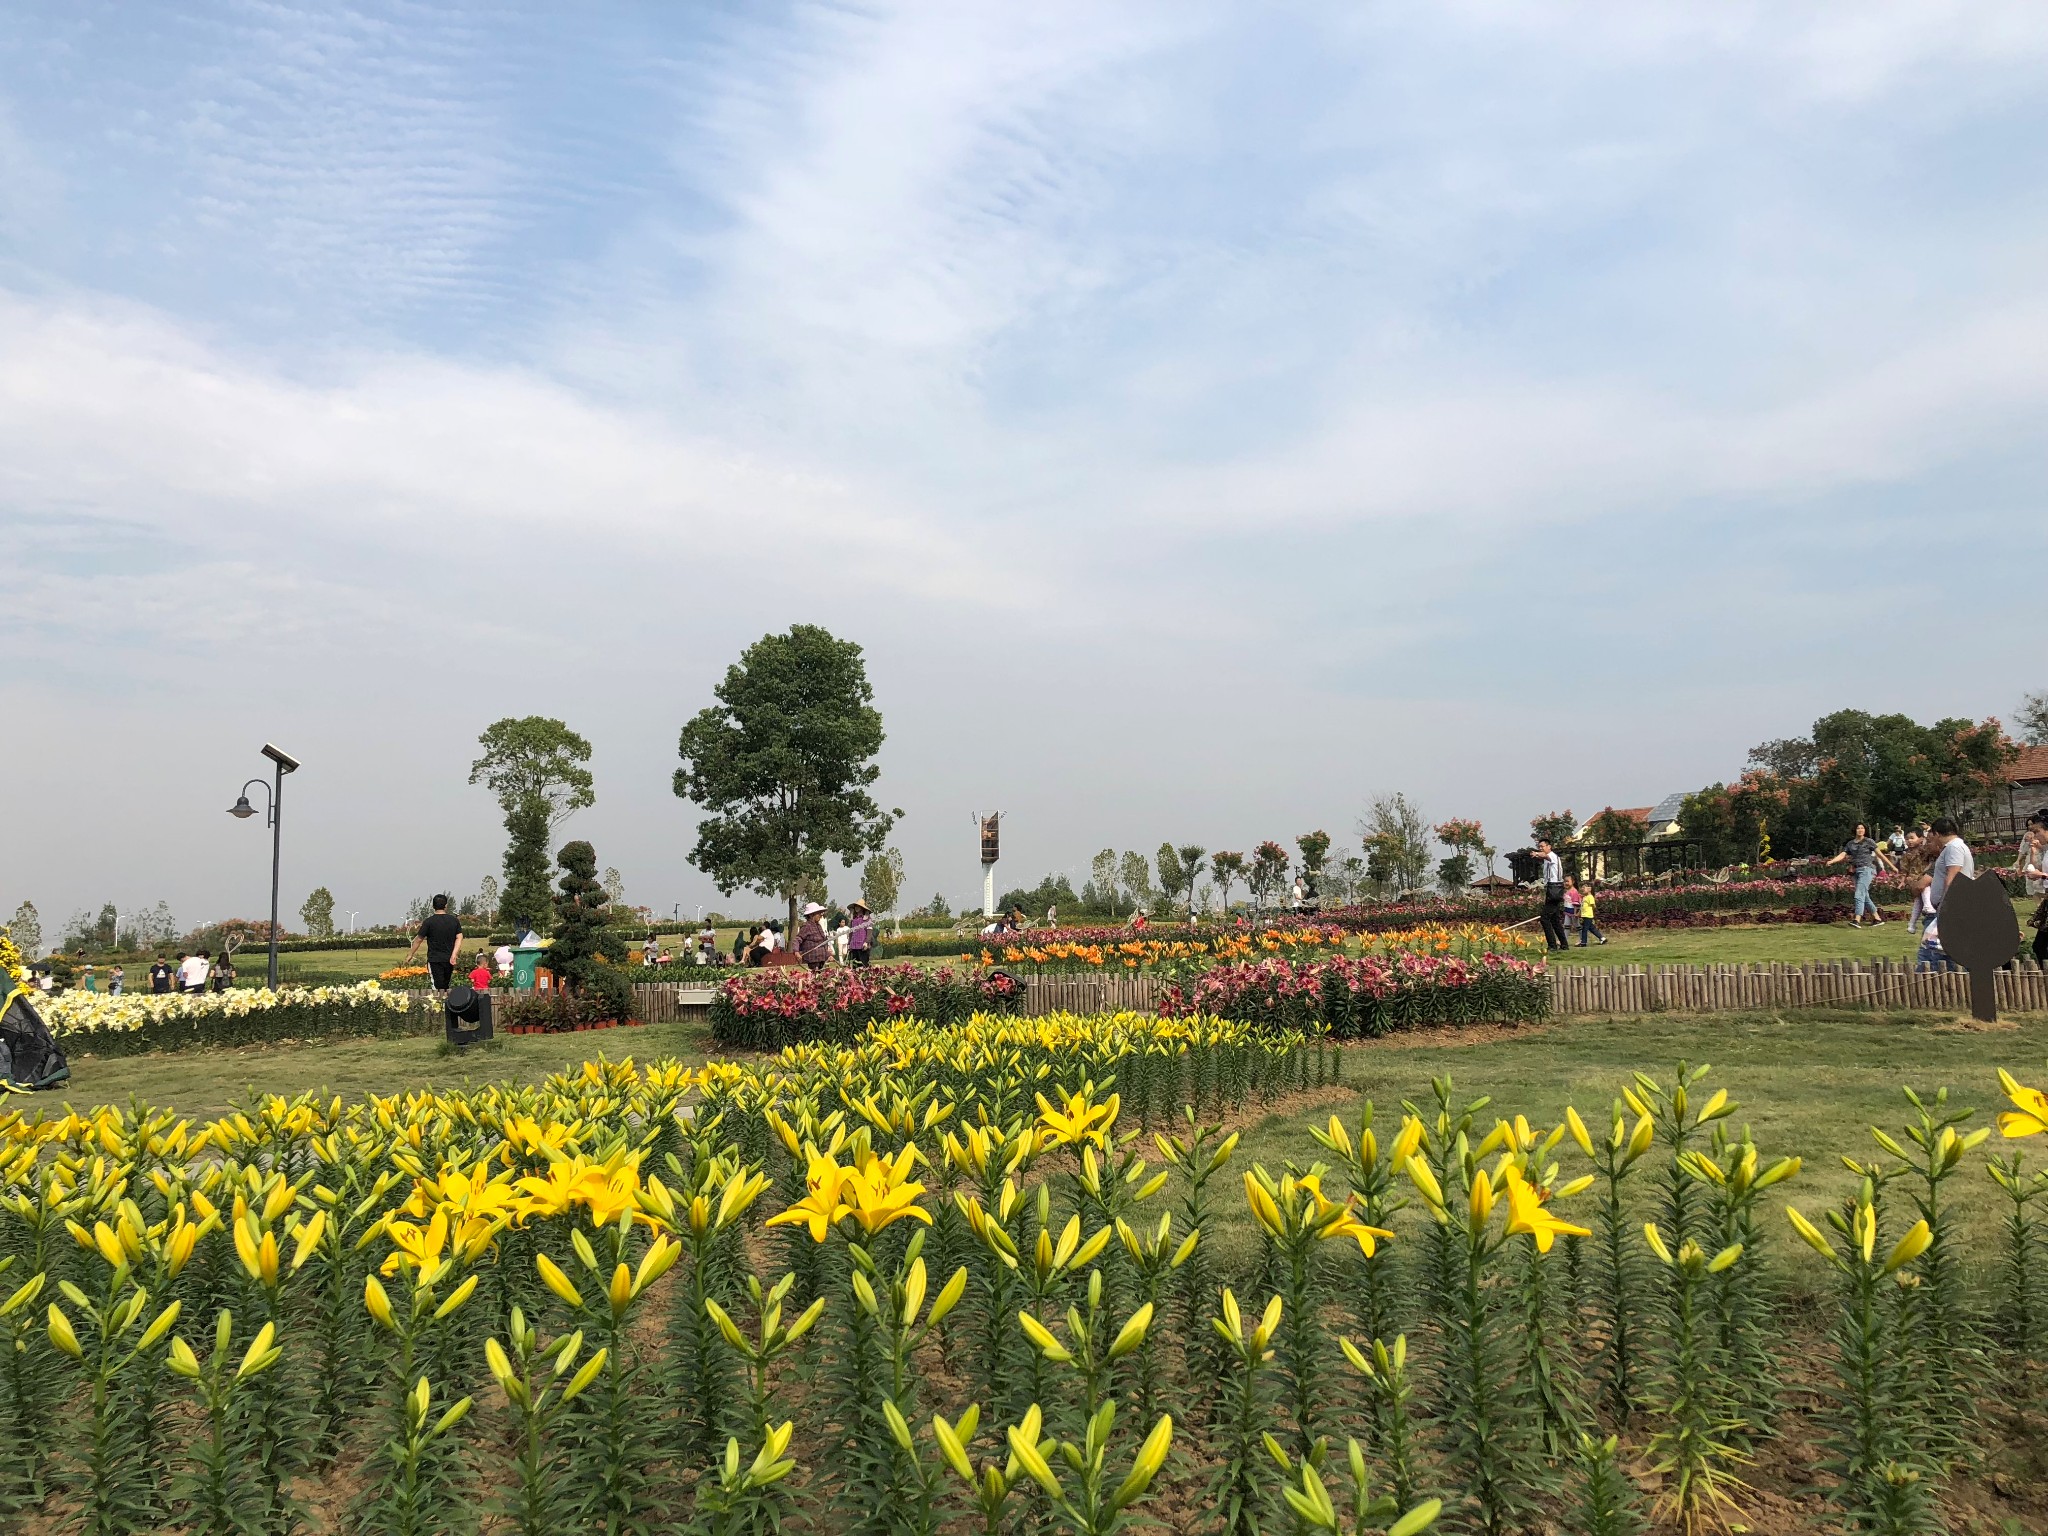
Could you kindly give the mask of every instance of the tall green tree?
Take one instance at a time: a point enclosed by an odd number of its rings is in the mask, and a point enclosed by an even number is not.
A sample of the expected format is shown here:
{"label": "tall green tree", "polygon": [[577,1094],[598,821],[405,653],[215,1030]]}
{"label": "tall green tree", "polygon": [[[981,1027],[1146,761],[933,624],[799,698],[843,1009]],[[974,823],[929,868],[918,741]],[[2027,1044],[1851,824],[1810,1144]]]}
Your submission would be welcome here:
{"label": "tall green tree", "polygon": [[905,863],[899,850],[890,847],[869,856],[862,868],[860,888],[862,899],[875,917],[895,913],[900,896]]}
{"label": "tall green tree", "polygon": [[1117,852],[1112,848],[1105,848],[1096,854],[1091,862],[1091,884],[1098,900],[1105,906],[1112,917],[1120,915],[1119,894],[1119,873]]}
{"label": "tall green tree", "polygon": [[1333,841],[1327,831],[1317,830],[1312,832],[1299,835],[1295,841],[1301,855],[1302,873],[1312,881],[1318,881]]}
{"label": "tall green tree", "polygon": [[1396,893],[1420,888],[1428,875],[1434,830],[1421,811],[1400,792],[1375,797],[1360,830],[1370,877],[1383,895],[1390,889]]}
{"label": "tall green tree", "polygon": [[2015,723],[2027,745],[2048,745],[2048,691],[2025,693],[2015,715]]}
{"label": "tall green tree", "polygon": [[1124,852],[1119,859],[1118,868],[1119,881],[1136,910],[1150,911],[1154,900],[1150,866],[1143,854],[1133,850]]}
{"label": "tall green tree", "polygon": [[1573,812],[1567,809],[1562,811],[1549,813],[1533,818],[1530,824],[1532,842],[1548,839],[1555,847],[1560,849],[1577,836],[1578,823]]}
{"label": "tall green tree", "polygon": [[594,780],[587,766],[592,754],[589,742],[557,719],[532,716],[500,719],[478,738],[484,754],[472,764],[469,783],[486,785],[499,800],[509,841],[504,859],[505,886],[499,909],[507,916],[545,931],[552,908],[548,850],[554,832],[569,815],[594,803]]}
{"label": "tall green tree", "polygon": [[901,810],[883,811],[871,794],[884,733],[860,647],[816,626],[800,624],[750,645],[714,691],[717,701],[682,727],[673,793],[706,811],[690,861],[728,894],[740,887],[785,898],[793,932],[799,891],[825,888],[825,855],[836,855],[848,868],[882,847]]}
{"label": "tall green tree", "polygon": [[1271,905],[1277,905],[1277,894],[1286,879],[1290,861],[1283,847],[1275,841],[1265,840],[1256,847],[1246,871],[1247,881],[1257,906],[1262,910]]}
{"label": "tall green tree", "polygon": [[[1196,896],[1196,888],[1203,872],[1202,865],[1207,850],[1200,845],[1188,844],[1179,846],[1175,851],[1182,876],[1182,884],[1180,889],[1184,891],[1187,923],[1193,925]],[[1170,887],[1168,894],[1174,894]],[[1162,878],[1165,872],[1162,867]]]}
{"label": "tall green tree", "polygon": [[317,888],[307,897],[300,910],[300,917],[310,938],[331,938],[334,930],[333,918],[335,903],[332,894],[325,886]]}
{"label": "tall green tree", "polygon": [[1221,910],[1228,913],[1231,886],[1246,875],[1246,857],[1242,852],[1230,851],[1217,851],[1211,857],[1210,863],[1211,871],[1220,890]]}
{"label": "tall green tree", "polygon": [[39,913],[31,901],[24,900],[17,907],[8,926],[14,941],[27,959],[38,958],[42,946],[43,936]]}

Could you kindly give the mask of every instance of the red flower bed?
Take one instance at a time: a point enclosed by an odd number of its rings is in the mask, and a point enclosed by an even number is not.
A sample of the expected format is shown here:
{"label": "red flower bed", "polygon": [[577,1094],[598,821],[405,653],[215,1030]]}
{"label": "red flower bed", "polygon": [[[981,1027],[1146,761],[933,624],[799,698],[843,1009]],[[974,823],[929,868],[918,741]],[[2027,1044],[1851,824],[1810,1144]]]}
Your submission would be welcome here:
{"label": "red flower bed", "polygon": [[1344,1037],[1375,1037],[1404,1028],[1540,1019],[1550,1012],[1545,963],[1488,953],[1470,959],[1405,952],[1390,959],[1376,956],[1297,960],[1282,958],[1216,966],[1185,984],[1171,984],[1162,989],[1157,1011],[1169,1017],[1199,1014]]}
{"label": "red flower bed", "polygon": [[851,1041],[870,1024],[910,1015],[934,1023],[951,1024],[979,1012],[1007,1012],[1018,1006],[1022,984],[1001,970],[969,975],[946,968],[931,970],[909,965],[862,968],[831,967],[818,971],[789,967],[745,971],[728,979],[714,995],[710,1012],[713,1036],[720,1044],[755,1049],[775,1049],[804,1040]]}

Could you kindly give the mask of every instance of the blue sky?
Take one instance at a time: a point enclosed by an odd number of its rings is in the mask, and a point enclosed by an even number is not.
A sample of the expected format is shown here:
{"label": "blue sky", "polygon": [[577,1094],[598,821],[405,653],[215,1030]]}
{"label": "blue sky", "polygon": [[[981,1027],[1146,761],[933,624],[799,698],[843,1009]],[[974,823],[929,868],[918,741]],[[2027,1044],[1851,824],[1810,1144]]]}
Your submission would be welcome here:
{"label": "blue sky", "polygon": [[[1346,837],[1373,794],[1402,788],[1436,818],[1479,815],[1506,847],[1535,812],[1640,803],[1738,771],[1746,747],[1840,706],[1982,716],[2047,683],[2018,609],[2043,521],[2048,393],[2048,10],[1921,4],[513,6],[17,4],[0,39],[0,510],[10,594],[0,618],[14,829],[0,906],[170,903],[186,922],[260,907],[260,837],[218,813],[271,737],[307,760],[291,789],[286,906],[317,882],[368,916],[496,867],[496,814],[465,774],[481,726],[507,712],[562,715],[595,742],[599,803],[574,821],[642,903],[730,906],[685,864],[695,818],[667,790],[677,728],[752,638],[806,619],[863,642],[890,731],[883,782],[917,893],[975,887],[969,812],[1007,808],[1009,881],[1167,839],[1237,847],[1319,826]],[[1989,669],[1962,664],[1980,627],[2003,642]]]}

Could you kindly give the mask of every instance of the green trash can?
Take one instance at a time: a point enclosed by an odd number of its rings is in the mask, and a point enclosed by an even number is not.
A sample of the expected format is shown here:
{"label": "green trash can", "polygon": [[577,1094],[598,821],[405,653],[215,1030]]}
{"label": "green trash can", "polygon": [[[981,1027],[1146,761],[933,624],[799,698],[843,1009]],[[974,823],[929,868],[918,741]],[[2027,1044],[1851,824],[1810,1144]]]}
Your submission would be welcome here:
{"label": "green trash can", "polygon": [[545,947],[539,945],[513,947],[513,985],[516,990],[533,990],[536,982],[535,973],[541,958],[545,953]]}

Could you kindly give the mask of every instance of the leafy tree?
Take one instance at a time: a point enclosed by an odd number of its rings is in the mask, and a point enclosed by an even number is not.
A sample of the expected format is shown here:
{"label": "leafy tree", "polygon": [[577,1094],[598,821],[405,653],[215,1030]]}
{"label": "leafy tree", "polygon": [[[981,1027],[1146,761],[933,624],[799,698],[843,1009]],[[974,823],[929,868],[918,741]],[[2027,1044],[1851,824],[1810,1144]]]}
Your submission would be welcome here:
{"label": "leafy tree", "polygon": [[1154,900],[1149,864],[1142,854],[1134,851],[1127,851],[1121,855],[1118,867],[1119,882],[1136,910],[1151,910]]}
{"label": "leafy tree", "polygon": [[475,909],[480,918],[487,922],[496,921],[500,902],[500,888],[496,878],[487,874],[482,879],[475,900]]}
{"label": "leafy tree", "polygon": [[1474,877],[1474,862],[1469,854],[1458,850],[1437,864],[1437,876],[1440,886],[1448,893],[1455,895],[1469,887]]}
{"label": "leafy tree", "polygon": [[1368,876],[1365,861],[1358,856],[1349,854],[1326,865],[1320,885],[1327,905],[1343,905],[1358,901],[1362,897]]}
{"label": "leafy tree", "polygon": [[41,949],[43,936],[39,913],[31,901],[24,900],[17,907],[8,926],[12,937],[24,956],[29,959],[37,958]]}
{"label": "leafy tree", "polygon": [[611,906],[615,909],[623,906],[623,880],[619,871],[614,867],[607,867],[602,874],[601,882]]}
{"label": "leafy tree", "polygon": [[1283,847],[1276,842],[1269,840],[1260,843],[1254,851],[1247,873],[1247,880],[1256,904],[1262,910],[1270,904],[1285,880],[1289,866],[1289,859]]}
{"label": "leafy tree", "polygon": [[600,941],[610,923],[610,898],[597,874],[594,850],[589,842],[577,839],[562,846],[556,861],[563,872],[552,900],[555,908],[555,936],[549,952],[550,969],[576,979],[587,963],[601,952]]}
{"label": "leafy tree", "polygon": [[[1196,904],[1196,885],[1200,881],[1206,849],[1199,845],[1187,844],[1178,846],[1175,851],[1182,874],[1182,883],[1186,892],[1186,910],[1187,920],[1192,926]],[[1173,889],[1169,889],[1167,894],[1171,895],[1175,893]]]}
{"label": "leafy tree", "polygon": [[1568,809],[1563,811],[1550,813],[1535,818],[1530,822],[1532,842],[1547,839],[1552,842],[1553,846],[1559,848],[1574,840],[1577,833],[1578,823],[1573,812]]}
{"label": "leafy tree", "polygon": [[2021,731],[2026,745],[2048,745],[2048,691],[2027,692],[2015,714],[2015,722]]}
{"label": "leafy tree", "polygon": [[1931,779],[1932,802],[1940,812],[1960,822],[1983,807],[2004,782],[2003,772],[2017,754],[2017,748],[2005,735],[2000,722],[1993,717],[1976,723],[1960,718],[1941,719],[1929,728],[1921,759]]}
{"label": "leafy tree", "polygon": [[[1099,903],[1113,917],[1119,914],[1119,880],[1118,856],[1114,848],[1105,848],[1096,854],[1091,862],[1091,884]],[[1084,891],[1084,903],[1087,895]]]}
{"label": "leafy tree", "polygon": [[1163,841],[1153,858],[1158,877],[1161,902],[1170,903],[1179,891],[1190,884],[1190,877],[1184,870],[1180,856],[1173,845]]}
{"label": "leafy tree", "polygon": [[1230,905],[1230,890],[1233,883],[1246,875],[1246,858],[1241,852],[1219,851],[1211,856],[1211,869],[1217,884],[1220,888],[1222,909],[1227,913]]}
{"label": "leafy tree", "polygon": [[904,873],[904,860],[899,850],[891,847],[871,855],[862,866],[860,889],[862,899],[876,916],[896,911]]}
{"label": "leafy tree", "polygon": [[485,752],[472,765],[469,783],[486,785],[509,813],[512,806],[538,802],[547,806],[550,833],[576,811],[594,804],[594,779],[586,766],[593,752],[588,741],[559,720],[537,716],[501,719],[486,729],[478,739]]}
{"label": "leafy tree", "polygon": [[499,800],[509,840],[503,862],[505,884],[500,908],[508,916],[545,932],[552,906],[547,848],[558,825],[573,813],[594,803],[594,781],[586,765],[591,757],[591,744],[561,721],[539,716],[501,719],[486,729],[478,739],[485,753],[472,764],[469,783],[486,785]]}
{"label": "leafy tree", "polygon": [[1397,892],[1421,887],[1429,871],[1433,829],[1419,809],[1400,792],[1376,797],[1359,832],[1367,855],[1367,875],[1383,895],[1389,888]]}
{"label": "leafy tree", "polygon": [[707,811],[690,860],[728,894],[739,886],[785,898],[793,931],[799,889],[824,886],[827,852],[849,866],[881,848],[900,811],[883,812],[868,790],[880,774],[874,762],[885,736],[859,646],[812,625],[795,625],[785,634],[768,634],[747,649],[714,691],[719,703],[702,711],[682,728],[673,792]]}
{"label": "leafy tree", "polygon": [[1597,844],[1640,844],[1646,840],[1648,830],[1646,818],[1607,806],[1587,822],[1583,835],[1585,841]]}
{"label": "leafy tree", "polygon": [[[1476,820],[1453,818],[1433,828],[1437,839],[1452,849],[1454,856],[1464,856],[1467,860],[1468,873],[1458,888],[1470,885],[1479,858],[1485,858],[1490,872],[1497,850],[1486,843],[1482,824]],[[1443,876],[1444,865],[1439,864],[1439,879]]]}
{"label": "leafy tree", "polygon": [[551,925],[552,895],[548,854],[549,816],[545,802],[530,800],[511,807],[504,818],[509,842],[502,862],[505,879],[499,910],[515,927],[525,923],[544,935]]}
{"label": "leafy tree", "polygon": [[1753,769],[1731,786],[1717,783],[1684,798],[1680,814],[1680,833],[1701,843],[1703,860],[1710,866],[1750,863],[1761,859],[1771,818],[1786,807],[1788,796],[1784,784],[1772,776]]}
{"label": "leafy tree", "polygon": [[334,931],[333,917],[335,902],[330,890],[323,886],[315,889],[301,906],[299,914],[309,938],[331,938]]}
{"label": "leafy tree", "polygon": [[1297,837],[1295,841],[1301,855],[1302,872],[1310,879],[1319,882],[1333,840],[1326,831],[1317,830]]}
{"label": "leafy tree", "polygon": [[931,917],[939,919],[947,919],[953,915],[947,899],[941,894],[935,894],[926,905],[924,912]]}
{"label": "leafy tree", "polygon": [[1065,874],[1047,874],[1035,888],[1015,888],[1003,895],[998,905],[999,911],[1020,910],[1029,918],[1044,914],[1048,907],[1057,906],[1071,913],[1082,905]]}

